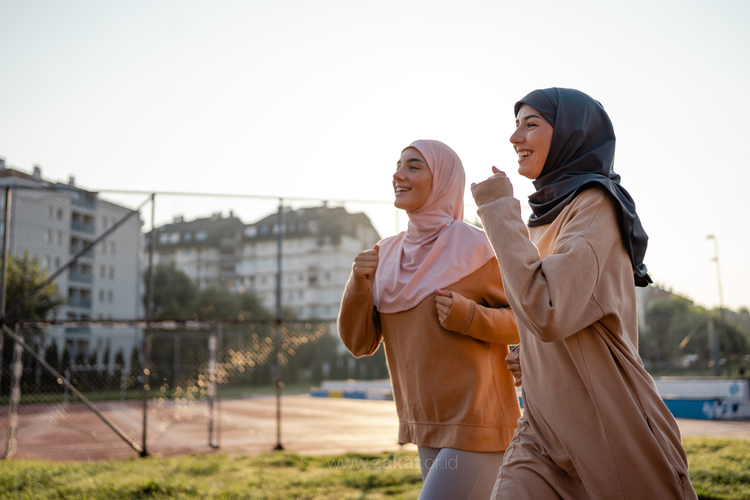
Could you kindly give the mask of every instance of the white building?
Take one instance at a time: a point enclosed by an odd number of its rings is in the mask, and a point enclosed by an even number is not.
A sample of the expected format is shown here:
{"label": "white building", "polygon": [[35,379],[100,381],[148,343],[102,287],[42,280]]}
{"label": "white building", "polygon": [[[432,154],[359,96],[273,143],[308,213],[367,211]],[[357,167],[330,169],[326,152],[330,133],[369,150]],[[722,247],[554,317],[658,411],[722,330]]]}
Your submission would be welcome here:
{"label": "white building", "polygon": [[[55,281],[65,302],[50,319],[80,321],[143,318],[141,263],[143,244],[140,214],[128,208],[103,200],[94,193],[77,188],[72,177],[67,185],[43,180],[38,166],[31,175],[5,166],[5,160],[0,159],[0,187],[20,186],[12,191],[9,249],[10,255],[22,255],[26,252],[39,258],[42,268],[52,274],[106,230],[125,217],[130,216],[120,227],[56,277]],[[94,349],[100,353],[108,346],[112,355],[121,347],[127,356],[140,332],[137,328],[92,328],[87,326],[74,328],[53,328],[51,334],[60,349],[66,344],[73,353]],[[4,213],[4,188],[0,193],[0,207]]]}
{"label": "white building", "polygon": [[[329,207],[325,206],[288,210],[284,212],[282,257],[282,306],[293,310],[298,319],[332,319],[337,316],[343,291],[356,254],[373,246],[380,239],[368,217],[361,213],[350,214],[342,207]],[[224,286],[235,292],[251,291],[257,294],[266,308],[274,312],[276,304],[278,214],[274,213],[254,223],[246,225],[231,214],[225,218],[219,213],[207,218],[186,222],[177,217],[173,223],[157,228],[156,263],[173,263],[201,287],[216,284]]]}

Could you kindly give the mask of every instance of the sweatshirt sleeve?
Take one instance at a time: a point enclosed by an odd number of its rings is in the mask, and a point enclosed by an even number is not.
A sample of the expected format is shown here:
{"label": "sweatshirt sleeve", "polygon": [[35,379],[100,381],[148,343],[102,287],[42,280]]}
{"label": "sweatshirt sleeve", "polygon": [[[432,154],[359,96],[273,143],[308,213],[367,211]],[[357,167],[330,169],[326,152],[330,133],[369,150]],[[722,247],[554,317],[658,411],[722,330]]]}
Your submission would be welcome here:
{"label": "sweatshirt sleeve", "polygon": [[377,350],[382,340],[382,332],[380,326],[379,315],[374,306],[374,300],[372,282],[368,278],[357,276],[352,273],[346,285],[337,322],[338,331],[340,338],[351,354],[357,358],[374,354]]}
{"label": "sweatshirt sleeve", "polygon": [[537,249],[529,239],[528,231],[520,216],[520,202],[512,197],[501,198],[481,206],[478,212],[498,259],[507,292],[517,320],[544,343],[566,338],[601,319],[605,315],[593,297],[602,268],[619,235],[614,205],[605,193],[597,189],[582,192],[572,203],[576,204],[561,225],[550,254],[542,260]]}
{"label": "sweatshirt sleeve", "polygon": [[481,290],[481,304],[458,293],[453,294],[454,301],[452,308],[442,324],[444,328],[487,342],[506,344],[515,344],[519,342],[519,338],[514,314],[508,304],[498,266],[493,259],[494,264],[487,276]]}

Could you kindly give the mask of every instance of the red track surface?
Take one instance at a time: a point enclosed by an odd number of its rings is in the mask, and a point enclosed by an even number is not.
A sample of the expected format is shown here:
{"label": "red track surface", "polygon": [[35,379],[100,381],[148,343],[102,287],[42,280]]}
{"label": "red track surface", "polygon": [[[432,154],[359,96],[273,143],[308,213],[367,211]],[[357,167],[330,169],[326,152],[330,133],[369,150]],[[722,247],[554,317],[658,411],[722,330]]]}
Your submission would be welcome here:
{"label": "red track surface", "polygon": [[[235,455],[254,455],[272,451],[276,443],[276,402],[274,397],[224,401],[220,402],[219,450],[208,446],[208,419],[206,402],[181,404],[173,402],[154,403],[150,406],[147,432],[149,453],[155,456],[166,456],[193,453],[225,453]],[[306,395],[282,397],[282,418],[281,441],[286,450],[303,454],[335,454],[349,451],[376,452],[402,449],[397,443],[398,422],[394,402],[310,397]],[[122,440],[94,414],[80,403],[67,405],[38,405],[21,407],[16,458],[30,458],[79,461],[138,457],[137,453]],[[750,439],[750,422],[686,420],[677,419],[684,436],[699,435]],[[136,442],[141,443],[142,412],[140,403],[115,403],[97,403],[98,408]],[[4,437],[7,426],[7,407],[0,410],[0,436]],[[404,449],[417,449],[412,445],[405,445]],[[0,448],[4,452],[4,438]]]}

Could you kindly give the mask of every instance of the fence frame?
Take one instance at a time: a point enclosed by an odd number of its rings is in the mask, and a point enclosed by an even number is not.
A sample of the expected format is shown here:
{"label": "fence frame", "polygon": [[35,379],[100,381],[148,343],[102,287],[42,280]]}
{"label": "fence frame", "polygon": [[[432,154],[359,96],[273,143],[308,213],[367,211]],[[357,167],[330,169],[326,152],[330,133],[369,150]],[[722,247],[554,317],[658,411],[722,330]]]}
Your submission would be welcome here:
{"label": "fence frame", "polygon": [[[22,369],[21,351],[25,350],[62,385],[77,397],[109,427],[142,457],[149,456],[147,441],[149,379],[151,372],[151,349],[153,321],[153,261],[156,239],[155,211],[157,195],[238,198],[265,200],[278,199],[278,210],[277,219],[280,228],[284,222],[284,198],[272,196],[169,192],[159,192],[120,190],[87,191],[73,186],[33,186],[8,183],[5,188],[3,247],[0,282],[0,381],[2,376],[2,358],[5,334],[14,341],[14,364],[12,372],[20,375],[14,377],[13,399],[17,402],[9,407],[9,425],[6,441],[6,453],[4,458],[12,458],[15,451],[15,442],[18,420],[18,404],[21,387],[17,387]],[[10,329],[6,323],[6,318],[89,251],[124,224],[133,215],[140,212],[151,202],[151,223],[149,244],[145,308],[145,317],[127,320],[75,322],[62,321],[23,322],[25,326],[61,324],[69,325],[118,323],[143,325],[145,329],[139,354],[139,371],[138,378],[142,392],[143,427],[140,445],[130,438],[103,414],[77,389],[71,384],[69,378],[61,374],[51,366],[23,340],[20,334]],[[130,211],[77,252],[33,290],[6,309],[7,265],[9,257],[10,227],[13,193],[16,189],[21,190],[86,192],[96,195],[102,193],[144,195],[148,198]],[[282,270],[284,231],[279,230],[277,234],[275,305],[275,319],[267,321],[274,324],[276,333],[274,357],[271,376],[275,386],[276,408],[276,444],[273,451],[284,451],[282,443],[281,394],[283,385],[283,372],[281,363],[282,329],[287,320],[283,317],[282,298]],[[208,444],[215,449],[219,447],[220,422],[217,416],[219,405],[216,388],[216,354],[222,338],[221,321],[214,321],[210,327],[209,344],[210,359],[209,366],[209,407]],[[348,202],[381,204],[390,203],[378,200],[327,200],[342,203]],[[161,320],[160,325],[194,323],[181,320],[171,321]],[[321,201],[317,198],[292,197],[288,201]],[[308,322],[335,322],[331,318],[317,319],[304,320]],[[228,320],[233,323],[238,320]]]}

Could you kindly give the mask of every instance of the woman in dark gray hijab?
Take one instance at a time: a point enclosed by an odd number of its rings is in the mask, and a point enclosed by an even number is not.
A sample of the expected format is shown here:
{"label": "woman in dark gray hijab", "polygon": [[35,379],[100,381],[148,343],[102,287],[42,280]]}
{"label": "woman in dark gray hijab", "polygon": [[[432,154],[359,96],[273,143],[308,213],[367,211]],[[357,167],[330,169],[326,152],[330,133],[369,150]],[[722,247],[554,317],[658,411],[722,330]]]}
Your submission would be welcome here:
{"label": "woman in dark gray hijab", "polygon": [[495,168],[493,177],[471,187],[481,220],[498,260],[506,293],[518,325],[521,346],[506,358],[520,386],[522,369],[524,413],[507,451],[491,499],[695,499],[678,426],[658,393],[638,354],[637,314],[634,284],[644,286],[651,281],[643,261],[647,240],[630,195],[620,186],[620,177],[614,173],[615,136],[611,122],[600,103],[583,93],[572,89],[553,88],[532,92],[515,104],[516,128],[510,139],[518,156],[518,173],[533,180],[537,191],[529,198],[533,212],[527,228],[520,216],[520,202],[513,197],[513,188],[507,176]]}

